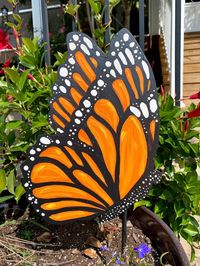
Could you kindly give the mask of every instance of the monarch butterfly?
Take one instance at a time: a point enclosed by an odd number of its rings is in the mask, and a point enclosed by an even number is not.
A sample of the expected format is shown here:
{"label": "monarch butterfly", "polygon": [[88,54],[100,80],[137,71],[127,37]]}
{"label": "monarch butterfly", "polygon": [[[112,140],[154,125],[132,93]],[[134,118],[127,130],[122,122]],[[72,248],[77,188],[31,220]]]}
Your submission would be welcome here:
{"label": "monarch butterfly", "polygon": [[134,202],[144,198],[147,194],[152,184],[159,181],[160,176],[154,169],[154,159],[158,142],[158,133],[159,123],[157,97],[154,78],[151,68],[137,42],[127,29],[122,29],[113,38],[110,45],[110,50],[107,57],[91,38],[84,34],[75,32],[68,34],[67,40],[69,53],[67,61],[58,70],[58,79],[52,88],[53,97],[50,101],[49,123],[58,132],[54,135],[46,135],[40,136],[36,144],[27,151],[27,159],[22,166],[22,170],[24,177],[22,181],[27,193],[28,199],[38,213],[48,221],[54,223],[65,223],[70,221],[93,218],[99,216],[102,221],[108,220],[123,212]]}

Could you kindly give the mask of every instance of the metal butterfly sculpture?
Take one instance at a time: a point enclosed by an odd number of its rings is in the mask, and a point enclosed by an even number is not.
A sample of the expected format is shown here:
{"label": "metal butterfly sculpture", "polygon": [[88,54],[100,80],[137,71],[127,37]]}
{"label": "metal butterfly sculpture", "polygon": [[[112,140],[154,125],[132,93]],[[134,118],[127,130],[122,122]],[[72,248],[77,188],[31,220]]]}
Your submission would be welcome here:
{"label": "metal butterfly sculpture", "polygon": [[50,101],[49,123],[58,133],[54,135],[45,135],[40,137],[35,145],[28,150],[27,159],[22,167],[24,177],[22,181],[27,193],[28,199],[38,213],[48,221],[54,223],[65,223],[69,221],[87,219],[99,216],[103,222],[108,220],[125,211],[132,203],[142,199],[146,196],[152,184],[158,182],[160,178],[159,173],[154,170],[154,159],[158,142],[158,133],[159,123],[156,87],[151,67],[135,39],[126,29],[122,29],[113,38],[110,47],[110,52],[106,56],[91,38],[84,34],[75,32],[68,34],[67,40],[69,52],[67,62],[59,67],[58,74],[58,79],[53,87],[53,97]]}

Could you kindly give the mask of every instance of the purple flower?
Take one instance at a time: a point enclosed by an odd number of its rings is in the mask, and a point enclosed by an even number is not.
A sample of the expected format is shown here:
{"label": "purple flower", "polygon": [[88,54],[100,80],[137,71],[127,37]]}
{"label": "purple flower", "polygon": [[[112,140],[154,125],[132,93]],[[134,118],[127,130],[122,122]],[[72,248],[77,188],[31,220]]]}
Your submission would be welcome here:
{"label": "purple flower", "polygon": [[143,243],[139,246],[134,248],[134,251],[136,251],[138,256],[138,258],[139,258],[143,259],[147,253],[149,253],[151,251],[151,247],[150,249],[146,244]]}
{"label": "purple flower", "polygon": [[107,245],[103,245],[98,249],[101,251],[109,251],[109,247],[108,249]]}
{"label": "purple flower", "polygon": [[117,257],[115,263],[118,265],[124,265],[126,263],[122,261],[121,261],[119,257]]}

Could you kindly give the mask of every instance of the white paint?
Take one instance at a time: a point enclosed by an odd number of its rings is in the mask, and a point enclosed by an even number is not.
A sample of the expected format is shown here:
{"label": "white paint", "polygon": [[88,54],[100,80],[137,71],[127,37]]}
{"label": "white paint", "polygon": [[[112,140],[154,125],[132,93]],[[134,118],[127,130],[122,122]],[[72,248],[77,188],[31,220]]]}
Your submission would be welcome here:
{"label": "white paint", "polygon": [[32,150],[31,148],[30,153],[32,155],[36,154],[36,152],[33,148]]}
{"label": "white paint", "polygon": [[85,54],[90,55],[90,53],[87,47],[85,46],[87,45],[81,44],[80,46],[82,50]]}
{"label": "white paint", "polygon": [[150,102],[150,109],[152,113],[155,113],[157,109],[158,108],[157,103],[155,99],[152,99]]}
{"label": "white paint", "polygon": [[111,68],[110,73],[113,77],[116,77],[116,74],[114,70],[112,69]]}
{"label": "white paint", "polygon": [[78,117],[82,117],[83,115],[83,113],[79,110],[78,109],[75,113],[76,116]]}
{"label": "white paint", "polygon": [[135,62],[132,52],[128,49],[130,48],[126,48],[125,51],[126,54],[128,58],[132,65],[136,64],[135,63]]}
{"label": "white paint", "polygon": [[24,187],[28,187],[29,185],[30,184],[26,183],[25,182]]}
{"label": "white paint", "polygon": [[65,79],[65,84],[68,86],[72,85],[71,84],[71,82],[67,79]]}
{"label": "white paint", "polygon": [[104,81],[100,79],[100,81],[99,79],[97,83],[99,87],[102,87],[104,85]]}
{"label": "white paint", "polygon": [[26,171],[30,170],[28,169],[30,168],[26,165],[22,168]]}
{"label": "white paint", "polygon": [[200,2],[192,2],[190,3],[186,3],[185,6],[184,26],[184,31],[187,32],[199,32],[200,30]]}
{"label": "white paint", "polygon": [[77,48],[76,47],[75,43],[71,42],[69,44],[69,49],[73,51]]}
{"label": "white paint", "polygon": [[77,118],[76,117],[75,122],[76,124],[80,124],[81,122],[81,120]]}
{"label": "white paint", "polygon": [[70,64],[74,65],[75,63],[75,62],[74,58],[70,57],[72,58],[68,58],[70,59],[68,60]]}
{"label": "white paint", "polygon": [[78,41],[79,40],[79,36],[77,34],[73,35],[73,37],[74,41]]}
{"label": "white paint", "polygon": [[123,36],[123,39],[126,43],[129,39],[129,34],[127,33],[126,32]]}
{"label": "white paint", "polygon": [[59,86],[59,88],[62,93],[66,93],[67,91],[65,87],[63,86]]}
{"label": "white paint", "polygon": [[144,117],[147,118],[149,117],[149,113],[147,105],[143,102],[141,102],[140,107],[140,108],[142,112]]}
{"label": "white paint", "polygon": [[91,102],[89,100],[85,100],[84,99],[83,104],[86,108],[89,108],[91,106]]}
{"label": "white paint", "polygon": [[118,41],[115,42],[115,47],[119,47],[119,45],[120,45]]}
{"label": "white paint", "polygon": [[91,95],[95,97],[97,95],[97,91],[93,89],[91,92]]}
{"label": "white paint", "polygon": [[121,65],[118,59],[115,59],[114,61],[114,65],[116,69],[120,75],[122,74],[122,70]]}
{"label": "white paint", "polygon": [[151,78],[150,77],[149,67],[148,66],[146,62],[142,60],[142,65],[147,79]]}
{"label": "white paint", "polygon": [[40,140],[41,143],[44,144],[49,145],[50,144],[50,140],[46,137],[41,137]]}
{"label": "white paint", "polygon": [[130,110],[136,117],[140,117],[141,115],[141,113],[138,108],[134,107],[135,106],[130,106]]}
{"label": "white paint", "polygon": [[121,60],[124,65],[127,65],[127,61],[123,53],[121,52],[119,52],[118,56],[119,56]]}
{"label": "white paint", "polygon": [[66,67],[61,67],[59,71],[61,77],[66,77],[68,75],[68,71]]}
{"label": "white paint", "polygon": [[106,67],[111,67],[112,63],[110,61],[106,61],[105,64]]}
{"label": "white paint", "polygon": [[93,47],[93,44],[92,43],[87,37],[83,37],[84,42],[85,42],[90,49],[94,48]]}
{"label": "white paint", "polygon": [[72,146],[73,142],[72,144],[72,141],[67,141],[67,144],[70,146]]}

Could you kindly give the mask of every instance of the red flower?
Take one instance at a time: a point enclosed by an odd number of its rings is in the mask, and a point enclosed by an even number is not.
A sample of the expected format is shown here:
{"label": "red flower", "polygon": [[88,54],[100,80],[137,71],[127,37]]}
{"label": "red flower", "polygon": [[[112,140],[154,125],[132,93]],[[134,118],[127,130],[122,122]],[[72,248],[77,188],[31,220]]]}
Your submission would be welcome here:
{"label": "red flower", "polygon": [[194,94],[190,96],[189,95],[189,99],[200,99],[200,90],[199,92]]}
{"label": "red flower", "polygon": [[27,76],[28,78],[29,79],[33,81],[35,81],[35,79],[33,75],[29,73]]}
{"label": "red flower", "polygon": [[195,109],[191,111],[187,114],[187,118],[191,118],[200,116],[200,103],[199,103],[196,109]]}
{"label": "red flower", "polygon": [[185,122],[184,129],[185,132],[188,132],[189,127],[189,123],[188,118]]}
{"label": "red flower", "polygon": [[4,75],[4,68],[9,68],[10,66],[10,64],[11,62],[9,58],[3,65],[1,70],[0,71],[0,76]]}
{"label": "red flower", "polygon": [[160,88],[160,92],[161,96],[164,96],[165,93],[163,85],[161,85]]}
{"label": "red flower", "polygon": [[0,50],[7,49],[11,49],[13,48],[11,44],[9,42],[9,35],[5,33],[1,28],[0,30]]}

